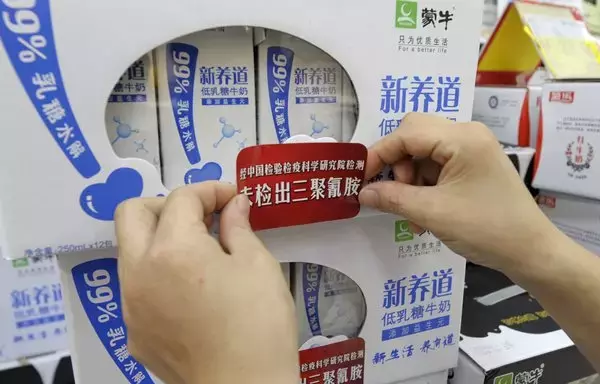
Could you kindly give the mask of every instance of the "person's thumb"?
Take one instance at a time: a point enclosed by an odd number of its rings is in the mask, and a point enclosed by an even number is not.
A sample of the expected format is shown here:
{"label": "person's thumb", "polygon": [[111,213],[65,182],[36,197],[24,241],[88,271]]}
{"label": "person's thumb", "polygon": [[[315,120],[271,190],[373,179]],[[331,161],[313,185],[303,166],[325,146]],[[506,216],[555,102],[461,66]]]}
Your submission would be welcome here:
{"label": "person's thumb", "polygon": [[423,187],[406,184],[394,181],[384,181],[370,184],[364,187],[360,193],[359,200],[361,204],[384,212],[403,216],[415,223],[421,226],[426,226],[426,212],[432,201],[432,190],[427,187]]}
{"label": "person's thumb", "polygon": [[220,219],[220,239],[223,246],[232,254],[238,252],[247,252],[268,253],[262,242],[254,233],[249,222],[250,202],[248,198],[244,195],[238,195],[230,201],[223,210]]}

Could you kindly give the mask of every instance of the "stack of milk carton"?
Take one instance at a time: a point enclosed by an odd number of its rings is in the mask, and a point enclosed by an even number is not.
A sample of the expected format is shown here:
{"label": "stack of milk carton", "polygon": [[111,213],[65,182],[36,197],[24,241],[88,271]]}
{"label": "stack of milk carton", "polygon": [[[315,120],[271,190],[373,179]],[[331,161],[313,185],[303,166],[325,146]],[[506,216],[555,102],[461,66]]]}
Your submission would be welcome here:
{"label": "stack of milk carton", "polygon": [[542,110],[538,150],[537,167],[533,182],[534,186],[542,190],[539,199],[539,205],[552,221],[565,233],[591,251],[600,256],[600,159],[596,153],[600,146],[600,114],[597,103],[597,96],[600,91],[600,83],[556,82],[544,85],[542,97]]}
{"label": "stack of milk carton", "polygon": [[315,138],[329,137],[341,142],[351,140],[357,117],[355,96],[352,84],[341,65],[328,54],[304,40],[276,31],[243,27],[228,27],[198,32],[173,40],[141,58],[131,65],[116,84],[109,98],[105,116],[108,137],[116,154],[121,157],[134,157],[148,160],[161,173],[165,186],[170,189],[195,182],[210,180],[235,181],[235,160],[240,150],[253,145],[283,143],[292,136],[305,135]]}
{"label": "stack of milk carton", "polygon": [[[338,141],[350,141],[356,124],[357,108],[353,87],[346,72],[338,62],[322,50],[299,38],[276,31],[243,27],[228,27],[198,32],[170,41],[134,62],[117,82],[108,100],[105,118],[108,137],[116,154],[121,157],[134,157],[147,160],[161,173],[165,186],[170,189],[205,180],[235,181],[237,154],[244,148],[259,144],[280,144],[293,136],[304,135],[314,138],[330,137]],[[357,336],[364,320],[366,308],[361,289],[349,278],[336,270],[314,264],[285,264],[281,267],[296,297],[300,319],[300,339],[302,345],[314,336]],[[303,294],[309,283],[318,293],[314,309]],[[310,322],[317,315],[317,321]]]}

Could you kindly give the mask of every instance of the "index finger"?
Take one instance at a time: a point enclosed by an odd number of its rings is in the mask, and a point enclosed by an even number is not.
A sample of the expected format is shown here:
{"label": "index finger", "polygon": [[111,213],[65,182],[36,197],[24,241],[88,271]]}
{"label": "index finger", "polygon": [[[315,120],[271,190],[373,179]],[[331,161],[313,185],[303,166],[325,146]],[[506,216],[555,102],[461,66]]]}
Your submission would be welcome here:
{"label": "index finger", "polygon": [[150,245],[157,228],[158,218],[167,198],[163,197],[155,197],[151,198],[139,198],[127,200],[119,205],[115,213],[115,228],[118,246],[119,257],[126,259],[141,257],[146,251]]}
{"label": "index finger", "polygon": [[237,194],[235,186],[230,184],[215,182],[203,182],[179,188],[172,192],[168,197],[159,220],[157,231],[157,235],[165,236],[171,240],[183,236],[188,236],[192,230],[195,236],[209,233],[204,220],[209,215],[224,208],[227,203]]}
{"label": "index finger", "polygon": [[402,120],[399,127],[389,135],[382,138],[371,147],[368,152],[366,178],[371,179],[387,165],[392,165],[403,159],[414,157],[424,158],[429,157],[441,165],[445,164],[451,155],[449,149],[453,134],[452,129],[453,121],[437,116],[417,113],[409,113]]}

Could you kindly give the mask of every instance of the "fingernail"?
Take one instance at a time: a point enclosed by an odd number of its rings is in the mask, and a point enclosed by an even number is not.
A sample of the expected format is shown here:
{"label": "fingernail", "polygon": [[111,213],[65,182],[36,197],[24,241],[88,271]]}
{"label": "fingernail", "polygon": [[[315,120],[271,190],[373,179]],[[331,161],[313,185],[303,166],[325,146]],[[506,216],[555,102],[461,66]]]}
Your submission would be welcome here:
{"label": "fingernail", "polygon": [[246,219],[249,216],[250,204],[248,197],[245,195],[238,195],[236,198],[236,204],[239,210],[240,214],[242,214]]}
{"label": "fingernail", "polygon": [[379,200],[379,197],[378,192],[368,187],[364,187],[366,188],[363,188],[359,195],[359,201],[362,205],[366,205],[372,207],[376,207]]}

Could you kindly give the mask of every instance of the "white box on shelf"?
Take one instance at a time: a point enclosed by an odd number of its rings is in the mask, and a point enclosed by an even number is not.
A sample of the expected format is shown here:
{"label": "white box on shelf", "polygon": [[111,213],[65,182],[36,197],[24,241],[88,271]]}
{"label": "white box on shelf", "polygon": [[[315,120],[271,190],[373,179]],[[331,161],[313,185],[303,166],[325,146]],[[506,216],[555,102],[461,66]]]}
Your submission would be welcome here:
{"label": "white box on shelf", "polygon": [[533,182],[534,187],[541,189],[555,191],[595,199],[600,199],[600,158],[596,154],[600,146],[600,109],[598,108],[597,97],[600,90],[600,83],[584,83],[554,82],[543,85],[540,133],[540,141],[537,151],[537,167]]}
{"label": "white box on shelf", "polygon": [[592,252],[600,256],[600,200],[594,200],[552,192],[541,191],[537,201],[542,210],[558,228],[574,240]]}
{"label": "white box on shelf", "polygon": [[477,86],[475,90],[475,98],[474,102],[472,120],[483,123],[491,129],[501,143],[511,145],[525,147],[529,146],[529,135],[530,123],[529,119],[528,94],[527,88],[513,87],[503,87]]}

